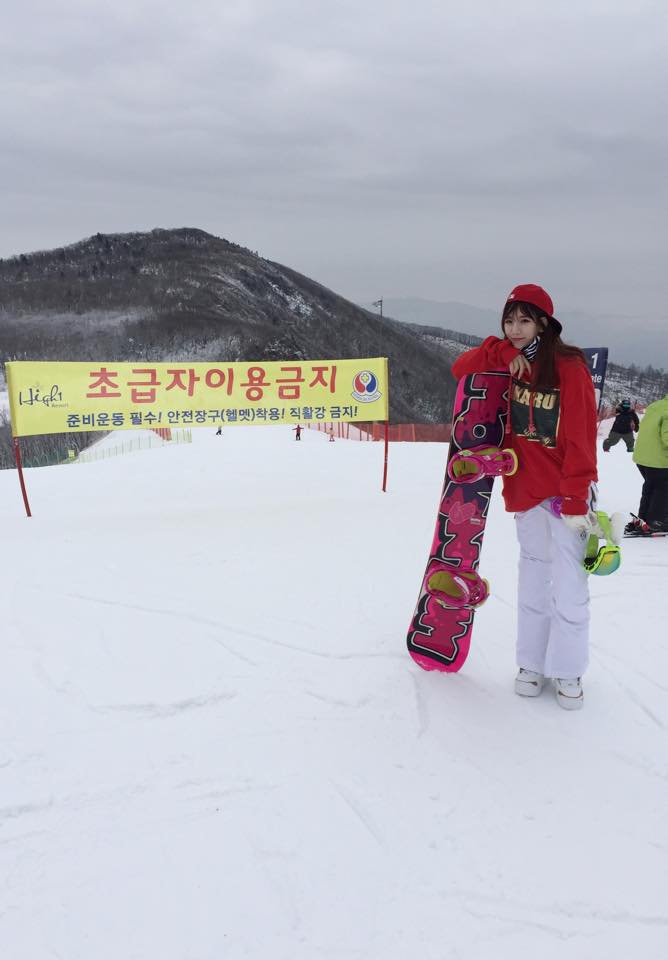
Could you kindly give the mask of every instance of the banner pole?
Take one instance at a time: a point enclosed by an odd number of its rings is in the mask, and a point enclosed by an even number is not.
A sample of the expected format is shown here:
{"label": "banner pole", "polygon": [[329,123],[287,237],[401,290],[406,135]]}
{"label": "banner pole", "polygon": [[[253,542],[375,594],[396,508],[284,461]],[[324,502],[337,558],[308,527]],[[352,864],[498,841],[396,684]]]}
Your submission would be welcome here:
{"label": "banner pole", "polygon": [[389,420],[385,420],[384,454],[384,462],[383,481],[382,492],[386,492],[387,486],[388,455],[389,445]]}
{"label": "banner pole", "polygon": [[18,436],[13,438],[14,444],[15,456],[21,489],[27,517],[31,517],[32,516],[29,505],[23,473],[20,450],[19,440]]}

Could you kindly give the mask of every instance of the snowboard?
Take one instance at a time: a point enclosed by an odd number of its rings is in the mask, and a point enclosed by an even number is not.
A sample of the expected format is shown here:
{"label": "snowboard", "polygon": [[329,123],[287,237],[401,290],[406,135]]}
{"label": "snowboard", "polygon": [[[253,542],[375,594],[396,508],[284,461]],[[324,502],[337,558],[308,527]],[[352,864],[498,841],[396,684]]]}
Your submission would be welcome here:
{"label": "snowboard", "polygon": [[[407,646],[411,656],[423,669],[454,673],[460,669],[468,656],[475,608],[447,609],[426,590],[427,581],[439,570],[478,569],[486,521],[494,480],[494,476],[484,476],[472,483],[459,483],[449,478],[446,464],[445,479],[441,495],[432,545],[417,604],[407,637]],[[448,461],[459,451],[484,446],[503,446],[505,418],[508,401],[509,375],[506,371],[470,374],[459,381],[455,397]]]}
{"label": "snowboard", "polygon": [[622,539],[645,540],[653,538],[660,538],[668,536],[668,532],[664,531],[653,531],[649,533],[643,535],[629,534],[624,534]]}

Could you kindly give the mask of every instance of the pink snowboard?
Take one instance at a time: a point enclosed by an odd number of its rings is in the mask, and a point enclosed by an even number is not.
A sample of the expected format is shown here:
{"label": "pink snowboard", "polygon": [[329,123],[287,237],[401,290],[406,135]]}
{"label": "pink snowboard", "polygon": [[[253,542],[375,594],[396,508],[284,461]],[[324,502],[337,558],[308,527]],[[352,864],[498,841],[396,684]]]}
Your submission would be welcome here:
{"label": "pink snowboard", "polygon": [[[494,478],[485,476],[473,483],[458,483],[448,478],[447,467],[431,551],[416,608],[407,637],[407,646],[412,657],[423,669],[456,672],[461,668],[469,652],[474,608],[446,609],[426,590],[426,583],[433,573],[442,569],[478,570],[486,519]],[[455,400],[449,458],[460,450],[484,446],[503,446],[504,426],[509,378],[507,371],[468,375],[459,382]]]}

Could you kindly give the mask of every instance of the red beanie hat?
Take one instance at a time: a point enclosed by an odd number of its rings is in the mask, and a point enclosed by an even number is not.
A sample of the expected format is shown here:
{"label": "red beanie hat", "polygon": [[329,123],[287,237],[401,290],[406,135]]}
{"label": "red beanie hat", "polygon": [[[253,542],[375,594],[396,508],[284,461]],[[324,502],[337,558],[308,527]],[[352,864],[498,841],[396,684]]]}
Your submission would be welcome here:
{"label": "red beanie hat", "polygon": [[552,300],[547,292],[540,286],[533,284],[522,284],[515,287],[508,296],[506,304],[514,302],[523,302],[531,304],[547,315],[550,320],[556,328],[558,334],[561,334],[563,328],[561,324],[554,316],[554,308]]}

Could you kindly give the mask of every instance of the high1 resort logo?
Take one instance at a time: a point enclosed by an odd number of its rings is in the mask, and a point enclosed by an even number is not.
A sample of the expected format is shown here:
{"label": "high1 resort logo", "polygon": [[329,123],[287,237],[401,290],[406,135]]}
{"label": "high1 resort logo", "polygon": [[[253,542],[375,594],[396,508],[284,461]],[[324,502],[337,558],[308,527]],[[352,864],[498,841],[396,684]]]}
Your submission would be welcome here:
{"label": "high1 resort logo", "polygon": [[376,375],[370,371],[365,370],[356,374],[353,380],[353,388],[352,395],[355,400],[360,403],[369,403],[378,400],[382,395],[378,388],[378,381]]}

